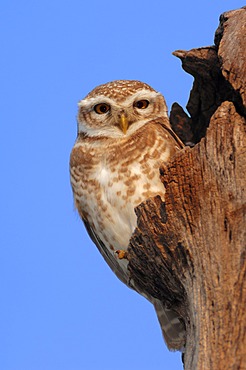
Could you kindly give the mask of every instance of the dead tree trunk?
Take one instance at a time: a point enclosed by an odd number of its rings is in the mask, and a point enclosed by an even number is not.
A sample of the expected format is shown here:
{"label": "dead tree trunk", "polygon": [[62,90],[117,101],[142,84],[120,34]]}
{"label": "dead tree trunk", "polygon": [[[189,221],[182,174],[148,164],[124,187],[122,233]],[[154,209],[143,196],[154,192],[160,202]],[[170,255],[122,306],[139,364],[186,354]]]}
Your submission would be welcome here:
{"label": "dead tree trunk", "polygon": [[166,200],[163,204],[160,197],[151,198],[137,207],[138,224],[130,243],[128,256],[130,273],[139,289],[159,299],[178,313],[185,323],[187,336],[184,363],[185,369],[194,370],[213,370],[246,369],[246,197],[245,193],[246,175],[246,42],[246,8],[222,14],[220,24],[215,36],[215,46],[173,53],[182,60],[184,70],[193,75],[195,79],[187,107],[191,117],[189,118],[178,105],[174,104],[171,115],[171,122],[184,141],[193,141],[196,145],[192,148],[187,147],[168,164],[160,169],[161,178],[166,189]]}

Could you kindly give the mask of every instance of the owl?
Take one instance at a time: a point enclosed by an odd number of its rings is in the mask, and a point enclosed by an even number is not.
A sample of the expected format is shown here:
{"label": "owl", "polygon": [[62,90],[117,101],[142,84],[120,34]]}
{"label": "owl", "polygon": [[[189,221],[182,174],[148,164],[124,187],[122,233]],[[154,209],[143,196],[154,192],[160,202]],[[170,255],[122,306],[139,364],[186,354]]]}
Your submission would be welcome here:
{"label": "owl", "polygon": [[127,248],[132,234],[137,224],[134,208],[147,198],[159,195],[165,200],[165,188],[160,180],[159,169],[160,165],[167,162],[179,151],[183,148],[183,144],[171,129],[169,122],[165,100],[161,94],[145,83],[133,80],[117,80],[99,86],[92,90],[78,105],[78,135],[70,157],[70,175],[75,205],[88,233],[109,266],[120,280],[143,295],[154,305],[162,330],[164,338],[169,348],[175,350],[182,350],[185,339],[185,331],[182,323],[174,312],[157,299],[138,291],[129,275],[127,255]]}

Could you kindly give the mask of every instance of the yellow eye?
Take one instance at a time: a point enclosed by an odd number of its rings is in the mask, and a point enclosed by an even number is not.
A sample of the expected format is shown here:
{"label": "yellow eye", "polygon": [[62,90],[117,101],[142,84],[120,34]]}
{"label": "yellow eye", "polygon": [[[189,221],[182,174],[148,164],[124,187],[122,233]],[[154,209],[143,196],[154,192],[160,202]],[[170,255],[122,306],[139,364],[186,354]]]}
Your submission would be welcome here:
{"label": "yellow eye", "polygon": [[146,109],[149,105],[149,101],[147,100],[140,100],[134,103],[134,107],[138,108],[139,109]]}
{"label": "yellow eye", "polygon": [[101,103],[94,106],[94,111],[98,114],[103,114],[107,113],[110,109],[110,105],[109,105],[105,103]]}

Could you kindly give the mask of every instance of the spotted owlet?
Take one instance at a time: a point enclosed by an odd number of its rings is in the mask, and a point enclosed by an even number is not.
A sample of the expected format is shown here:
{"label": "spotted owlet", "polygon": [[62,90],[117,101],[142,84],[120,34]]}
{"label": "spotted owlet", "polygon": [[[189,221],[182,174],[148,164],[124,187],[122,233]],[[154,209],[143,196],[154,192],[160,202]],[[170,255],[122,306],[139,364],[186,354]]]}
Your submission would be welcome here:
{"label": "spotted owlet", "polygon": [[[129,276],[127,256],[126,251],[131,236],[136,226],[136,216],[134,208],[149,197],[160,195],[164,201],[165,189],[159,177],[159,166],[166,162],[184,146],[171,129],[168,118],[166,104],[163,96],[147,84],[133,80],[118,80],[97,87],[79,102],[78,123],[78,134],[76,142],[71,153],[70,162],[71,183],[76,207],[91,238],[110,267],[122,282],[134,288],[134,284]],[[154,304],[166,343],[170,349],[182,349],[184,342],[184,328],[177,315],[155,298],[144,294],[146,298]]]}

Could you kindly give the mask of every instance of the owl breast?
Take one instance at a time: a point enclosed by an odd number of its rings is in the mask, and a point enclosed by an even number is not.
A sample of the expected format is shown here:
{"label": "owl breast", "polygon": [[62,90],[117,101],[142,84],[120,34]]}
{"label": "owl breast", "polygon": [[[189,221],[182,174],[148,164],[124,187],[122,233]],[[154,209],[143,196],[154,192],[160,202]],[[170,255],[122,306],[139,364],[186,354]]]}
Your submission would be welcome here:
{"label": "owl breast", "polygon": [[77,149],[84,153],[90,152],[91,156],[91,166],[88,165],[86,160],[80,160],[82,167],[80,166],[79,178],[72,184],[74,189],[76,203],[79,211],[82,210],[86,218],[92,226],[98,236],[112,253],[117,250],[126,250],[128,246],[129,240],[136,226],[137,220],[134,208],[147,198],[157,195],[164,195],[165,189],[159,178],[159,168],[162,162],[167,160],[169,156],[169,151],[165,144],[165,139],[155,136],[152,131],[149,136],[152,145],[146,145],[140,137],[134,140],[129,140],[122,142],[120,146],[113,145],[109,145],[103,150],[98,151],[96,147],[92,147],[89,149],[87,145],[83,146],[80,142]]}

